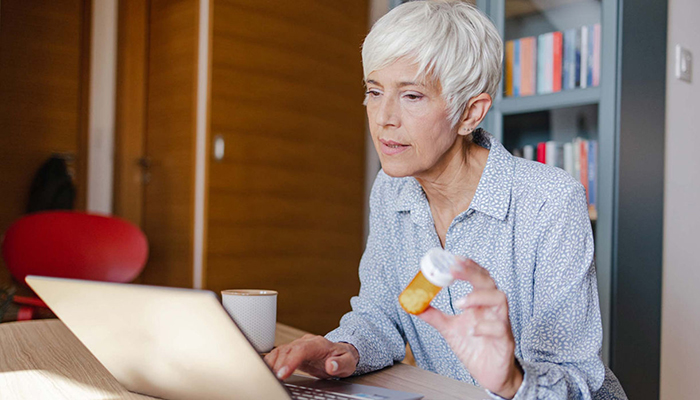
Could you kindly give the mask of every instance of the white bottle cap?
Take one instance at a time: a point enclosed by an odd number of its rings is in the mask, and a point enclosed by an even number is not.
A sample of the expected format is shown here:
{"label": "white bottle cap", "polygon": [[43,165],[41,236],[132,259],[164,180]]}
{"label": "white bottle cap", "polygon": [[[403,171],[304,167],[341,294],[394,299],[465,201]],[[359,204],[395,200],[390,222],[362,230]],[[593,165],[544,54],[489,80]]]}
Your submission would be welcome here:
{"label": "white bottle cap", "polygon": [[454,279],[450,272],[450,266],[456,262],[456,257],[449,252],[441,248],[433,248],[426,253],[421,260],[421,270],[426,279],[431,283],[440,287],[445,287],[450,285]]}

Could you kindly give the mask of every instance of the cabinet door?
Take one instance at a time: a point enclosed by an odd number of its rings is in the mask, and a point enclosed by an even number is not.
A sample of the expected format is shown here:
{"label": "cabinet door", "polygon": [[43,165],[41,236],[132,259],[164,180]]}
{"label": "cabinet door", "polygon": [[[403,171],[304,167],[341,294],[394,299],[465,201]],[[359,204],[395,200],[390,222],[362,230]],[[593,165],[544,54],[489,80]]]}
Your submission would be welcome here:
{"label": "cabinet door", "polygon": [[[87,156],[86,146],[89,54],[90,1],[81,0],[32,1],[23,0],[2,0],[0,4],[0,187],[2,191],[0,198],[0,236],[26,209],[31,182],[39,166],[54,153],[69,154],[69,164],[78,190],[75,207],[84,208],[84,167]],[[8,271],[0,264],[0,288],[10,281]]]}
{"label": "cabinet door", "polygon": [[335,327],[343,313],[350,309],[349,299],[359,290],[357,271],[362,250],[363,223],[365,125],[360,46],[367,29],[368,1],[332,1],[213,0],[212,16],[211,90],[209,139],[224,141],[223,159],[210,154],[208,161],[208,182],[207,241],[204,286],[215,291],[231,288],[261,288],[279,290],[278,320],[312,332],[323,333]]}

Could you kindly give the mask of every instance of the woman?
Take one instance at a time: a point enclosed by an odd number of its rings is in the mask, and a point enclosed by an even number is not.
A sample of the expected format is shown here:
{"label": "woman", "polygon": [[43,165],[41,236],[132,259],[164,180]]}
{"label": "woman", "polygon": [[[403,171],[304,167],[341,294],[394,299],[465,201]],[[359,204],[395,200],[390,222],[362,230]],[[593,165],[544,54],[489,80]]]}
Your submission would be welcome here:
{"label": "woman", "polygon": [[[366,105],[372,139],[382,164],[370,197],[370,237],[360,265],[361,291],[351,302],[353,310],[343,317],[338,328],[323,337],[310,335],[273,351],[265,359],[281,380],[299,368],[322,378],[350,376],[383,368],[405,358],[405,342],[409,343],[419,367],[454,378],[481,385],[497,398],[625,398],[624,392],[600,358],[602,333],[593,256],[593,241],[583,187],[562,170],[511,156],[495,138],[477,127],[490,108],[501,78],[502,42],[489,19],[467,3],[414,1],[397,7],[376,23],[364,42],[362,53],[367,96]],[[440,246],[465,259],[451,271],[457,282],[440,293],[426,312],[414,317],[401,309],[397,298],[419,269],[419,259],[429,248]]]}

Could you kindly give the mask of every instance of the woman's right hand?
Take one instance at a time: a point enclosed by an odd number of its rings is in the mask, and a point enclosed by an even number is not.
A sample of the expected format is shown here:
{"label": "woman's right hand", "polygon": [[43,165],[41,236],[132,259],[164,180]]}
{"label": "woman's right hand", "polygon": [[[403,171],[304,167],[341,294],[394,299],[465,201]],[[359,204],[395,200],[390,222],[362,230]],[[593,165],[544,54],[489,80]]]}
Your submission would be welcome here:
{"label": "woman's right hand", "polygon": [[359,358],[359,354],[353,345],[346,343],[334,343],[321,336],[308,334],[290,343],[276,348],[264,357],[265,362],[270,366],[279,379],[283,380],[289,377],[297,368],[316,377],[325,379],[336,377],[340,378],[349,376],[355,371]]}

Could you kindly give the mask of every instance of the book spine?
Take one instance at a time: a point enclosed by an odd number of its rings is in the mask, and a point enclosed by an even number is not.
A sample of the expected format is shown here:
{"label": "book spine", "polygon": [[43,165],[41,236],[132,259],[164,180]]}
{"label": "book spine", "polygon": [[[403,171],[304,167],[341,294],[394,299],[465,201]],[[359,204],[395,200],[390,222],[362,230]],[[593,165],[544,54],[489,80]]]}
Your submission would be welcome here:
{"label": "book spine", "polygon": [[569,70],[569,66],[568,61],[570,49],[568,48],[569,44],[569,40],[568,31],[564,31],[563,34],[562,62],[562,90],[569,90],[568,84]]}
{"label": "book spine", "polygon": [[520,54],[521,41],[519,39],[514,41],[513,74],[513,96],[517,97],[520,96],[521,77]]}
{"label": "book spine", "polygon": [[558,92],[562,90],[562,55],[563,49],[562,32],[555,32],[552,34],[553,42],[553,67],[552,92]]}
{"label": "book spine", "polygon": [[545,34],[545,86],[545,93],[551,93],[553,90],[552,79],[553,81],[553,35],[550,31],[550,33]]}
{"label": "book spine", "polygon": [[573,87],[576,88],[580,87],[581,83],[580,82],[580,77],[581,55],[581,34],[580,29],[575,29],[575,58],[574,79],[573,77],[574,83]]}
{"label": "book spine", "polygon": [[546,164],[546,144],[545,142],[541,142],[537,144],[537,161],[541,163]]}
{"label": "book spine", "polygon": [[534,151],[534,147],[531,145],[527,145],[523,147],[523,158],[524,158],[531,161],[535,160]]}
{"label": "book spine", "polygon": [[535,41],[534,37],[521,38],[521,66],[522,70],[521,81],[521,96],[527,96],[535,94],[535,76],[536,72],[535,68]]}
{"label": "book spine", "polygon": [[592,88],[593,84],[593,77],[594,51],[594,47],[595,43],[594,36],[595,32],[594,31],[594,26],[588,26],[588,55],[587,62],[588,60],[587,67],[587,86]]}
{"label": "book spine", "polygon": [[570,66],[569,89],[575,89],[577,84],[577,71],[576,67],[578,54],[577,53],[577,29],[570,29],[570,44],[569,42],[570,49],[570,53],[568,62]]}
{"label": "book spine", "polygon": [[512,39],[506,42],[505,50],[506,52],[505,57],[506,61],[505,70],[505,96],[509,97],[513,97],[513,72],[514,50],[514,44]]}
{"label": "book spine", "polygon": [[573,142],[569,142],[564,144],[563,149],[564,164],[564,168],[572,177],[576,177],[575,176],[573,149]]}
{"label": "book spine", "polygon": [[580,174],[580,139],[576,138],[573,142],[573,156],[574,178],[579,182],[581,181]]}
{"label": "book spine", "polygon": [[593,86],[600,86],[600,67],[601,45],[601,23],[594,24],[594,47],[593,78]]}
{"label": "book spine", "polygon": [[556,142],[552,141],[547,141],[546,144],[546,159],[545,163],[548,165],[557,167],[557,160],[558,156],[557,151],[557,146]]}
{"label": "book spine", "polygon": [[545,55],[544,50],[544,39],[545,35],[543,34],[537,37],[538,46],[537,47],[537,93],[541,94],[545,93],[544,88],[544,82],[545,84],[544,75],[544,69],[545,65],[544,58]]}
{"label": "book spine", "polygon": [[596,208],[597,176],[596,172],[597,168],[597,141],[593,140],[590,140],[588,150],[588,179],[589,183],[588,187],[589,199],[589,209],[595,210]]}
{"label": "book spine", "polygon": [[531,47],[530,70],[531,90],[530,94],[534,95],[536,92],[537,67],[537,62],[538,46],[536,37],[531,37],[530,39]]}
{"label": "book spine", "polygon": [[589,201],[589,191],[588,168],[588,140],[581,140],[579,149],[580,153],[580,181],[584,187],[586,195],[587,203],[591,202]]}
{"label": "book spine", "polygon": [[588,40],[589,42],[588,26],[582,26],[580,29],[581,42],[580,53],[580,62],[579,71],[580,75],[579,79],[581,88],[586,88],[588,81],[587,75],[588,69]]}

